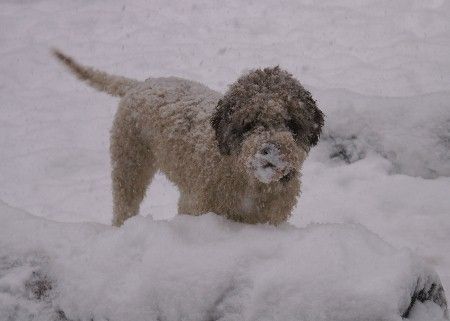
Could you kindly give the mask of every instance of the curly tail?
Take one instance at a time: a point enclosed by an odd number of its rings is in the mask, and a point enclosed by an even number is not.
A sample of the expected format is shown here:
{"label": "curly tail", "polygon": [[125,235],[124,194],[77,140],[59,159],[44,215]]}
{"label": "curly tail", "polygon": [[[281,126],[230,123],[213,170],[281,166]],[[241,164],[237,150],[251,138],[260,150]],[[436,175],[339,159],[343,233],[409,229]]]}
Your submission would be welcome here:
{"label": "curly tail", "polygon": [[97,90],[105,92],[113,96],[123,97],[130,89],[140,83],[139,81],[120,76],[110,75],[104,72],[96,70],[92,68],[81,65],[76,62],[70,57],[66,55],[57,49],[53,49],[52,52],[55,57],[72,71],[79,79],[87,82],[91,86],[97,89]]}

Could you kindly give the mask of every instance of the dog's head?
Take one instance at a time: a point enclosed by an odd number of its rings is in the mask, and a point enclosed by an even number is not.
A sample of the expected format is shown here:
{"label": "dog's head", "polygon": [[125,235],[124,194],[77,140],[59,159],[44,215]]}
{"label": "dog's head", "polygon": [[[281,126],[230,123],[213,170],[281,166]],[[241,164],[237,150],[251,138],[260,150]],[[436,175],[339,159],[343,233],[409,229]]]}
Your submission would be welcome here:
{"label": "dog's head", "polygon": [[224,155],[237,155],[239,161],[246,167],[247,171],[263,183],[268,183],[276,181],[288,181],[300,167],[311,147],[317,144],[324,121],[322,112],[318,109],[314,100],[309,92],[290,74],[277,67],[272,68],[258,69],[242,76],[233,84],[219,102],[211,120],[211,124],[214,130],[220,153]]}

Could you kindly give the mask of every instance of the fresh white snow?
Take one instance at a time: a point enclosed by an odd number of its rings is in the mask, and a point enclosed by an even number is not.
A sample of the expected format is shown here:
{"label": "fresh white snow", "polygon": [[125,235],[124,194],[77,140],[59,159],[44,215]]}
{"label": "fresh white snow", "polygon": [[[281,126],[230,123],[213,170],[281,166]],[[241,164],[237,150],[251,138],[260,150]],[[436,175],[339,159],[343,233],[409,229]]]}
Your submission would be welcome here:
{"label": "fresh white snow", "polygon": [[[69,283],[57,284],[67,291],[57,298],[71,314],[86,317],[85,312],[105,316],[125,312],[121,294],[136,298],[134,313],[151,313],[153,308],[141,304],[146,287],[159,281],[144,273],[117,277],[124,264],[143,272],[151,256],[141,262],[139,256],[159,249],[148,244],[167,241],[164,231],[174,238],[168,261],[186,259],[176,239],[192,232],[201,241],[210,229],[220,235],[230,233],[248,240],[247,232],[256,238],[244,249],[229,250],[230,242],[221,244],[233,258],[221,269],[214,260],[210,273],[238,274],[243,271],[225,269],[247,251],[260,249],[267,245],[260,234],[269,232],[283,248],[295,237],[300,251],[266,256],[265,266],[273,268],[290,257],[321,257],[297,235],[316,235],[319,242],[327,242],[326,227],[322,229],[310,223],[347,223],[356,225],[338,225],[362,243],[357,249],[359,255],[366,244],[372,250],[387,242],[397,249],[407,247],[426,261],[439,275],[445,289],[450,289],[450,17],[450,1],[389,0],[261,1],[101,1],[73,0],[5,1],[0,6],[0,199],[19,211],[2,204],[0,214],[8,220],[0,223],[1,251],[7,251],[0,264],[0,307],[14,308],[17,303],[26,315],[35,309],[44,309],[40,316],[45,321],[46,308],[29,298],[24,285],[36,267],[54,269],[54,276]],[[171,222],[154,222],[149,218],[168,219],[176,214],[177,190],[162,176],[157,176],[142,207],[141,215],[121,231],[103,226],[111,221],[111,193],[109,173],[109,131],[117,103],[116,99],[93,91],[73,78],[49,54],[49,47],[59,47],[82,62],[116,74],[142,79],[152,76],[178,76],[196,80],[222,92],[243,70],[277,64],[293,73],[311,92],[327,116],[321,143],[313,149],[302,170],[302,195],[289,223],[300,228],[284,227],[278,232],[267,227],[237,227],[210,216],[199,218],[177,218]],[[416,306],[414,320],[430,320],[440,313],[435,306],[425,304]],[[371,276],[393,277],[398,268],[390,265],[393,257],[406,251],[393,251],[384,270]],[[222,259],[203,247],[186,247],[192,257],[203,251],[216,260]],[[253,281],[269,286],[250,263]],[[195,302],[197,294],[213,284],[199,284],[190,301]],[[388,314],[397,302],[385,300],[383,312]],[[374,237],[368,229],[381,238],[371,247],[364,242]],[[417,260],[402,257],[398,266],[408,266]],[[20,230],[14,216],[23,217],[25,227]],[[14,270],[3,268],[15,260],[21,261]],[[101,252],[124,250],[123,257]],[[37,239],[41,242],[34,253],[28,253]],[[307,295],[293,285],[292,294]],[[6,246],[4,235],[13,235],[11,243]],[[161,246],[159,256],[167,255],[165,244]],[[22,210],[45,219],[30,218]],[[89,303],[100,310],[88,311]],[[378,298],[379,293],[373,292],[368,298]],[[85,259],[87,264],[70,264]],[[148,276],[140,282],[136,275]],[[85,281],[71,285],[78,278]],[[400,289],[391,284],[393,292]]]}
{"label": "fresh white snow", "polygon": [[[64,311],[64,315],[71,320],[193,320],[259,320],[315,320],[319,321],[334,320],[399,320],[410,304],[412,295],[417,287],[429,290],[432,283],[440,282],[437,275],[420,259],[407,250],[396,250],[370,231],[357,224],[316,224],[300,230],[287,224],[278,227],[246,225],[232,222],[212,214],[196,217],[182,215],[169,222],[137,217],[130,220],[120,229],[89,223],[58,223],[36,218],[1,203],[0,219],[10,228],[0,234],[0,256],[2,264],[0,271],[0,320],[26,320],[37,314],[37,320],[44,320],[57,311]],[[444,314],[436,303],[417,304],[411,315],[411,319],[423,313],[432,320],[444,320]]]}

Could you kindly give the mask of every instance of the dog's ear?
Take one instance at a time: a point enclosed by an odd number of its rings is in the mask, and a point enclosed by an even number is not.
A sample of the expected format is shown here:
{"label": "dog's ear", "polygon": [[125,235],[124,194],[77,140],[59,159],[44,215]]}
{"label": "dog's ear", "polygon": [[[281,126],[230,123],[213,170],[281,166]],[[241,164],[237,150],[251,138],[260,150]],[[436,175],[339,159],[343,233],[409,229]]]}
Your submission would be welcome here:
{"label": "dog's ear", "polygon": [[313,98],[310,92],[305,89],[301,84],[299,84],[297,94],[299,98],[302,102],[307,111],[308,126],[308,131],[307,142],[311,148],[317,144],[321,134],[324,123],[324,115],[320,109],[317,106],[316,102]]}
{"label": "dog's ear", "polygon": [[314,105],[312,119],[313,122],[310,134],[308,136],[308,140],[311,147],[315,146],[318,143],[321,132],[322,132],[322,128],[324,124],[324,116],[321,110],[319,110],[315,104],[314,102]]}
{"label": "dog's ear", "polygon": [[228,137],[231,131],[231,121],[230,117],[231,109],[230,103],[227,99],[226,103],[222,98],[218,103],[215,111],[210,120],[211,125],[215,132],[215,137],[217,141],[219,150],[222,155],[231,155],[231,148]]}

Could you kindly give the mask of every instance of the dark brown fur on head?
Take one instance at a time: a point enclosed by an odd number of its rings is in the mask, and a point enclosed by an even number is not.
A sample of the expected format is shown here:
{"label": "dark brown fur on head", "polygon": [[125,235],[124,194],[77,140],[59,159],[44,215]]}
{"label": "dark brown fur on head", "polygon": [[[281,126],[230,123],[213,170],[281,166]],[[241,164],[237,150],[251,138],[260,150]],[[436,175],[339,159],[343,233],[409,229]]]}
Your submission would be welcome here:
{"label": "dark brown fur on head", "polygon": [[273,68],[258,69],[241,76],[229,89],[218,103],[216,110],[211,120],[211,124],[214,129],[220,152],[225,155],[229,155],[233,151],[238,150],[247,133],[260,130],[290,131],[298,145],[307,151],[313,146],[317,144],[324,121],[323,113],[318,108],[310,93],[290,74],[277,66]]}

